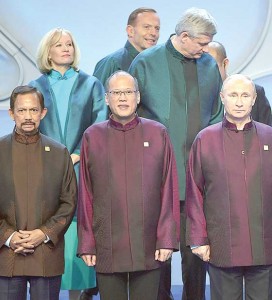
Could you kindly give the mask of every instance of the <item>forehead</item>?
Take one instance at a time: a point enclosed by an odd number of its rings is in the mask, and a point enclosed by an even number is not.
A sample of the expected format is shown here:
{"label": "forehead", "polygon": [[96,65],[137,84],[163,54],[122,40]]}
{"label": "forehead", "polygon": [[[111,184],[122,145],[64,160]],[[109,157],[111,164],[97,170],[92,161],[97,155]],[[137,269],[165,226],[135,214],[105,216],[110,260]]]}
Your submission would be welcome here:
{"label": "forehead", "polygon": [[28,93],[30,94],[19,94],[16,99],[14,105],[14,106],[18,108],[19,107],[29,107],[31,106],[40,107],[40,102],[37,94],[33,93]]}
{"label": "forehead", "polygon": [[248,92],[252,93],[254,92],[254,88],[251,82],[247,79],[230,79],[229,81],[225,83],[224,87],[224,91],[231,92]]}
{"label": "forehead", "polygon": [[55,34],[55,35],[52,39],[52,44],[54,44],[60,41],[70,41],[72,40],[71,36],[67,33],[65,32],[61,32],[63,33],[59,33]]}
{"label": "forehead", "polygon": [[157,14],[153,12],[145,12],[138,14],[136,19],[135,21],[135,26],[145,24],[160,25],[160,20]]}
{"label": "forehead", "polygon": [[111,79],[109,83],[110,88],[132,88],[130,87],[134,88],[135,86],[134,80],[132,76],[128,75],[114,75]]}

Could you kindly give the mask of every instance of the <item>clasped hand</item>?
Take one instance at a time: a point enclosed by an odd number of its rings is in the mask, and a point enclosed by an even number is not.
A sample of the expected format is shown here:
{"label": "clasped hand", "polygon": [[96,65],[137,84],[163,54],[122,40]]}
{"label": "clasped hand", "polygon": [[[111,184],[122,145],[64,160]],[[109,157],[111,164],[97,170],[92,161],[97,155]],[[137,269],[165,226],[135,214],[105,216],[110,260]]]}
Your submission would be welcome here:
{"label": "clasped hand", "polygon": [[39,229],[34,229],[36,230],[29,230],[31,231],[24,230],[20,230],[15,232],[12,237],[10,243],[10,248],[16,253],[21,254],[25,256],[29,254],[32,254],[37,246],[38,246],[46,239],[46,235]]}

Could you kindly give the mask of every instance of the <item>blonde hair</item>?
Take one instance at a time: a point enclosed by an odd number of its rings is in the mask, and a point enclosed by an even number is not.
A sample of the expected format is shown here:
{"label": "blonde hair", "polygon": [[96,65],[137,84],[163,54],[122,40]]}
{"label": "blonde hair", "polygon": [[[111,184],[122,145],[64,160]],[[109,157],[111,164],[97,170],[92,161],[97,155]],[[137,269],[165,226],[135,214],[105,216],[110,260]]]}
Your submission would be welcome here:
{"label": "blonde hair", "polygon": [[74,48],[74,60],[71,65],[74,69],[78,69],[78,67],[80,56],[80,51],[74,38],[71,32],[65,29],[61,28],[55,28],[46,33],[40,42],[37,51],[37,66],[41,73],[47,73],[51,71],[52,70],[52,66],[50,61],[48,57],[49,57],[49,52],[52,46],[57,43],[60,39],[63,33],[64,33],[68,34],[71,38],[72,43]]}

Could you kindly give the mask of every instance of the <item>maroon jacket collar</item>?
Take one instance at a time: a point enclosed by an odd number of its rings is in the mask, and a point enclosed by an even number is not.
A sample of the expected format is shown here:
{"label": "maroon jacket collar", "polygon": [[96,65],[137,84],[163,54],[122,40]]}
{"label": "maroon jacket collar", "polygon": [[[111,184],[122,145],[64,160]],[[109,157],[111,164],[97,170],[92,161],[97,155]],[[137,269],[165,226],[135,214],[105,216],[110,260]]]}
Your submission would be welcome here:
{"label": "maroon jacket collar", "polygon": [[139,124],[140,120],[138,116],[136,115],[135,114],[135,118],[131,121],[128,123],[124,125],[114,120],[113,120],[112,116],[110,116],[109,121],[109,125],[113,128],[117,130],[123,131],[127,131],[133,129]]}

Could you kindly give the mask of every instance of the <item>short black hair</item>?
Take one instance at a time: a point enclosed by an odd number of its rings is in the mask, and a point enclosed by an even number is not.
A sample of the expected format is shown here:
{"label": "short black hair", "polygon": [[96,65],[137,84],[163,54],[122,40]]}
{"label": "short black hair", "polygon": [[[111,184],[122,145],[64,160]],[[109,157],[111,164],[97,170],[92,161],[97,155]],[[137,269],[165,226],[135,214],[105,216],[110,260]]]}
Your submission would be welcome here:
{"label": "short black hair", "polygon": [[38,96],[41,107],[43,109],[45,108],[44,103],[44,98],[42,94],[37,88],[26,85],[24,86],[17,86],[12,92],[10,98],[10,108],[13,112],[14,110],[15,102],[17,98],[18,95],[31,94],[35,94]]}

